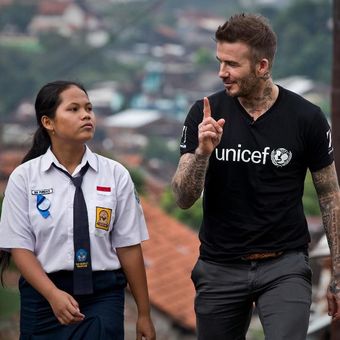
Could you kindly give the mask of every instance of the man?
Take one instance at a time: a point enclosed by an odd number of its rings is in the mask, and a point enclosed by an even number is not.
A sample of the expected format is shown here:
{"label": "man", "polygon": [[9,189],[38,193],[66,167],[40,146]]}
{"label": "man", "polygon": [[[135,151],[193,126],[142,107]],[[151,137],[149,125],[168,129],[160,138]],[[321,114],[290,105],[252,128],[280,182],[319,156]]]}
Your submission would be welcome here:
{"label": "man", "polygon": [[199,258],[192,272],[192,279],[196,288],[195,309],[197,320],[198,340],[232,340],[245,339],[254,304],[256,305],[266,338],[270,340],[301,340],[306,338],[311,300],[311,274],[307,250],[310,239],[302,203],[304,181],[307,169],[311,171],[320,204],[324,225],[332,255],[332,278],[328,293],[329,313],[335,319],[340,320],[340,242],[339,235],[340,211],[340,199],[329,126],[320,108],[294,93],[274,84],[270,74],[276,50],[276,36],[264,17],[251,14],[242,14],[233,16],[216,31],[216,57],[220,65],[219,75],[224,85],[224,90],[196,102],[192,107],[186,119],[181,140],[181,157],[172,184],[177,203],[183,209],[189,208],[200,196],[203,190],[203,219],[199,235],[201,243]]}

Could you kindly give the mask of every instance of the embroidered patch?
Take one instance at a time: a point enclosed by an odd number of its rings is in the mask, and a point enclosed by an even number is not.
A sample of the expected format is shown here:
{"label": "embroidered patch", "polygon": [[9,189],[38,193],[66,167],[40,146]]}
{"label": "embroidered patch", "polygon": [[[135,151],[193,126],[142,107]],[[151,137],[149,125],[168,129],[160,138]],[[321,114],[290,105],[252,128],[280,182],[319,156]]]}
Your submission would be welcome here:
{"label": "embroidered patch", "polygon": [[53,188],[48,188],[50,189],[38,189],[36,190],[32,189],[31,192],[32,195],[40,195],[38,194],[42,195],[51,194],[53,193]]}
{"label": "embroidered patch", "polygon": [[112,209],[100,207],[96,207],[96,228],[101,229],[107,231],[109,230],[109,227],[111,219],[112,213]]}
{"label": "embroidered patch", "polygon": [[76,253],[75,258],[76,256],[76,259],[75,264],[77,268],[87,268],[89,264],[87,260],[88,256],[86,255],[88,254],[86,250],[84,249],[79,249]]}
{"label": "embroidered patch", "polygon": [[50,214],[49,209],[51,205],[50,201],[44,196],[40,194],[39,193],[36,197],[36,206],[40,214],[45,218],[46,218],[51,215]]}

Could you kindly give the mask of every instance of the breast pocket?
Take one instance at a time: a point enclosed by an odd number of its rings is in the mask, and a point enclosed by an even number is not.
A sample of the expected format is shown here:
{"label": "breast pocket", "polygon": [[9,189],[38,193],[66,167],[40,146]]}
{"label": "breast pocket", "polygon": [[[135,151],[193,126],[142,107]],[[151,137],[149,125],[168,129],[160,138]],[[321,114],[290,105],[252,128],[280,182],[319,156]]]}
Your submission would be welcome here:
{"label": "breast pocket", "polygon": [[115,217],[115,212],[117,203],[115,196],[111,193],[99,193],[97,192],[93,201],[91,205],[91,211],[89,215],[90,223],[90,232],[94,233],[97,236],[103,237],[109,233],[112,230]]}

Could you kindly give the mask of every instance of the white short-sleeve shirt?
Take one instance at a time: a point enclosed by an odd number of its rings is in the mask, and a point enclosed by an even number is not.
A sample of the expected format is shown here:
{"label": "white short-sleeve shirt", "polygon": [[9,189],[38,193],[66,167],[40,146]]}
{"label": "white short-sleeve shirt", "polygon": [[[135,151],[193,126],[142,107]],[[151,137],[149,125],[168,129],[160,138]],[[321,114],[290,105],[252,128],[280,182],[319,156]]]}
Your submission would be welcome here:
{"label": "white short-sleeve shirt", "polygon": [[[53,161],[57,166],[66,170],[58,161],[50,149],[45,154],[18,166],[11,175],[8,182],[3,203],[0,224],[0,248],[8,251],[12,248],[23,248],[34,252],[45,271],[49,273],[61,270],[73,270],[74,262],[73,229],[73,203],[75,188],[69,177],[52,166]],[[121,267],[115,248],[136,245],[149,238],[142,209],[131,178],[127,170],[118,162],[93,153],[87,148],[80,165],[75,170],[72,176],[77,176],[81,168],[89,161],[90,166],[83,179],[82,188],[88,211],[89,227],[91,247],[92,270],[96,271],[117,269]],[[37,207],[37,195],[45,196],[44,205],[49,208],[44,215]]]}

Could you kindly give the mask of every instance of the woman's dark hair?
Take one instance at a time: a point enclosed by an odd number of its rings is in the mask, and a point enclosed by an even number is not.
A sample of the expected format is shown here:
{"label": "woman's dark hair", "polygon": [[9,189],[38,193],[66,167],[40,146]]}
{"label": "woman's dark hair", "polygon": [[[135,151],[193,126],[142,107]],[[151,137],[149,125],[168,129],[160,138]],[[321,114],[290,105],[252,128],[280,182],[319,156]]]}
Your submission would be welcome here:
{"label": "woman's dark hair", "polygon": [[38,93],[36,98],[35,105],[36,118],[38,126],[33,138],[33,144],[31,148],[28,152],[23,158],[22,163],[37,157],[45,153],[51,144],[50,138],[47,132],[43,126],[41,120],[43,116],[46,116],[53,119],[55,115],[56,110],[61,102],[60,95],[62,92],[72,86],[75,86],[79,88],[87,94],[87,93],[83,86],[77,82],[69,81],[54,81],[43,86]]}
{"label": "woman's dark hair", "polygon": [[[48,83],[41,88],[37,95],[35,103],[35,110],[38,127],[33,138],[33,143],[30,149],[21,162],[24,163],[45,153],[51,144],[51,141],[47,131],[43,126],[41,120],[43,116],[46,116],[53,119],[57,109],[61,102],[60,94],[71,86],[76,86],[87,94],[87,92],[81,84],[73,81],[64,81],[61,80]],[[2,286],[4,286],[3,276],[4,272],[8,267],[10,262],[10,252],[0,251],[0,281]]]}
{"label": "woman's dark hair", "polygon": [[249,46],[252,54],[251,56],[256,62],[262,58],[268,58],[270,69],[272,66],[276,52],[277,42],[277,38],[268,21],[265,17],[255,14],[247,14],[243,13],[241,14],[237,14],[231,17],[221,27],[220,25],[215,33],[215,40],[219,42],[230,42],[228,43],[243,42]]}

